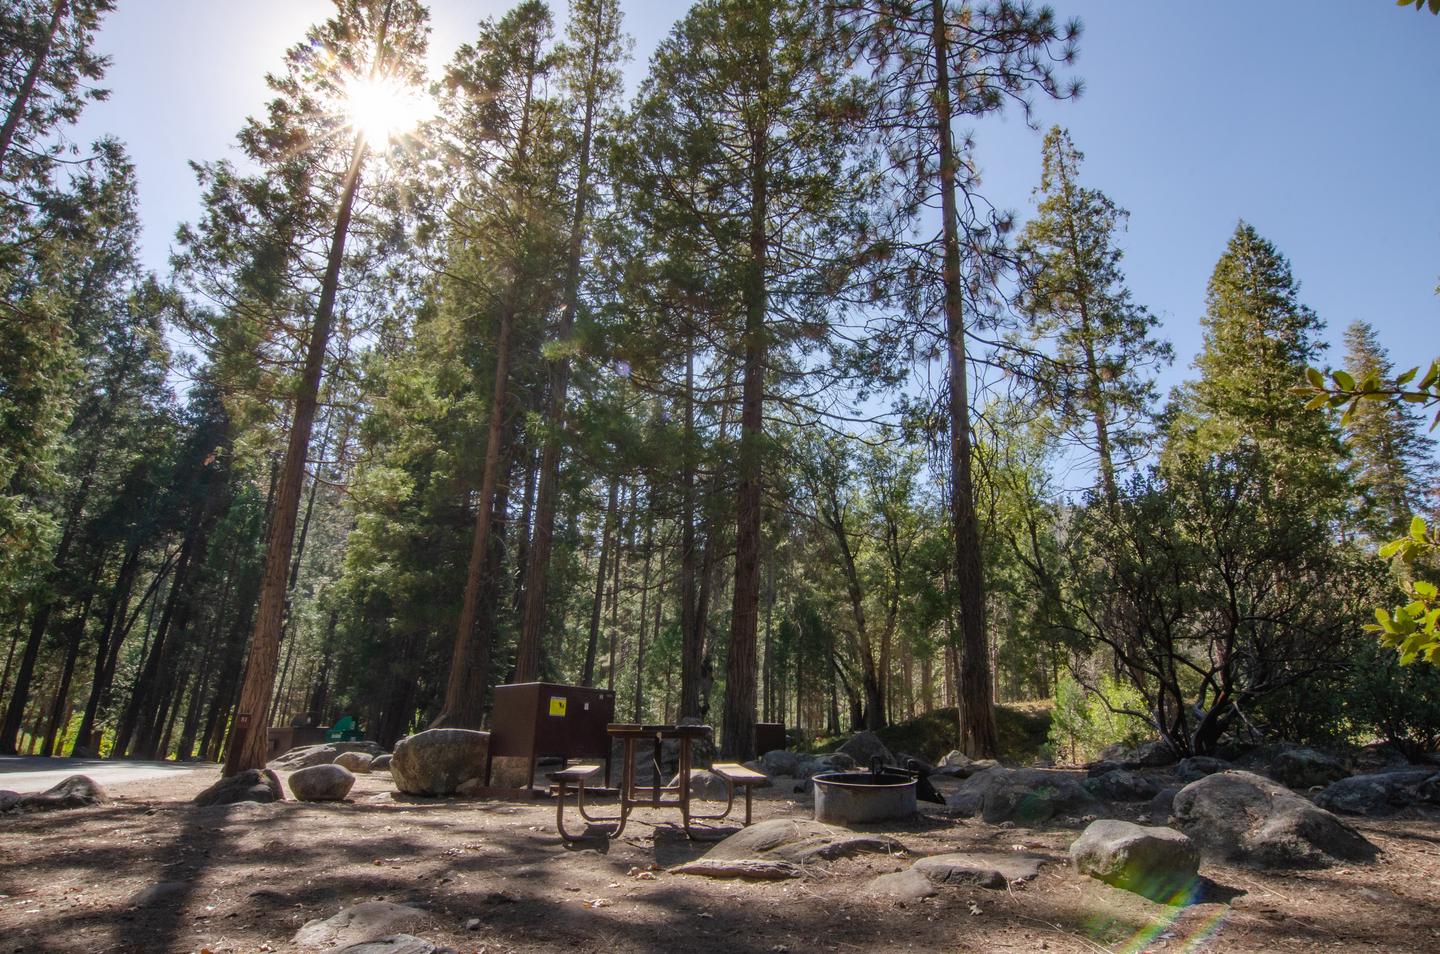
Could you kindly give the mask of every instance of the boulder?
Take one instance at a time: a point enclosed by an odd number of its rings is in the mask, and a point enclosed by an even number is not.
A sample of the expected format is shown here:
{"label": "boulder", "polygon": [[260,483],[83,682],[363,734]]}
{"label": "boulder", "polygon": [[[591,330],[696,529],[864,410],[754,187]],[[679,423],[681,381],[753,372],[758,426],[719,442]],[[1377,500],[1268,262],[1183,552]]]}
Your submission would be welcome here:
{"label": "boulder", "polygon": [[706,853],[705,858],[716,861],[750,859],[772,860],[800,864],[816,860],[830,860],[862,853],[896,853],[906,850],[897,840],[888,836],[860,834],[809,820],[772,819],[751,825],[724,839]]}
{"label": "boulder", "polygon": [[385,754],[385,749],[375,742],[362,740],[360,741],[339,741],[327,743],[340,753],[351,752],[356,752],[369,755],[373,758]]}
{"label": "boulder", "polygon": [[1175,774],[1184,781],[1194,781],[1209,775],[1224,771],[1232,767],[1230,763],[1222,759],[1206,756],[1191,756],[1180,761],[1175,769]]}
{"label": "boulder", "polygon": [[763,754],[759,760],[762,771],[767,775],[774,776],[796,777],[801,757],[795,753],[784,750],[773,750]]}
{"label": "boulder", "polygon": [[1178,755],[1166,740],[1154,740],[1141,745],[1132,751],[1124,761],[1124,767],[1131,768],[1163,767],[1175,764],[1178,760]]}
{"label": "boulder", "polygon": [[223,777],[195,797],[194,804],[203,807],[234,804],[244,802],[269,803],[284,800],[280,779],[272,769],[247,769],[231,777]]}
{"label": "boulder", "polygon": [[868,768],[875,757],[880,756],[886,764],[896,764],[895,757],[873,731],[859,731],[839,747],[838,751],[852,758],[857,765],[863,768]]}
{"label": "boulder", "polygon": [[999,766],[998,761],[991,759],[970,761],[966,764],[942,765],[938,767],[931,773],[932,777],[943,778],[957,778],[964,779]]}
{"label": "boulder", "polygon": [[1099,776],[1086,779],[1082,784],[1087,791],[1098,798],[1115,801],[1144,801],[1153,798],[1160,789],[1160,785],[1151,778],[1126,769],[1117,769]]}
{"label": "boulder", "polygon": [[[691,794],[693,798],[714,801],[725,801],[727,797],[727,784],[723,778],[708,770],[692,770],[690,777]],[[668,784],[672,786],[679,786],[679,775],[677,774]]]}
{"label": "boulder", "polygon": [[926,857],[916,861],[911,869],[920,873],[933,884],[955,886],[973,885],[993,889],[1003,889],[1016,882],[1027,882],[1037,877],[1044,859],[1019,853],[959,852]]}
{"label": "boulder", "polygon": [[355,775],[343,766],[338,764],[318,765],[296,771],[290,775],[287,781],[292,795],[299,801],[342,801],[349,793],[355,782]]}
{"label": "boulder", "polygon": [[1114,771],[1123,769],[1124,767],[1120,761],[1107,759],[1088,764],[1086,767],[1087,775],[1092,778],[1099,777]]}
{"label": "boulder", "polygon": [[22,796],[16,792],[8,790],[0,790],[0,813],[8,812],[16,808]]}
{"label": "boulder", "polygon": [[1427,768],[1404,771],[1358,775],[1333,782],[1315,797],[1315,804],[1329,811],[1352,815],[1373,816],[1389,815],[1423,801],[1420,788],[1437,774]]}
{"label": "boulder", "polygon": [[1058,815],[1083,814],[1095,807],[1094,799],[1081,783],[1078,773],[1040,769],[1012,769],[998,766],[972,776],[963,782],[946,800],[952,813],[966,817],[977,816],[992,824],[1011,822],[1027,825],[1045,821]]}
{"label": "boulder", "polygon": [[1070,857],[1077,870],[1107,883],[1157,901],[1183,904],[1191,897],[1196,884],[1200,856],[1196,845],[1184,833],[1163,827],[1146,827],[1119,820],[1099,820],[1090,824],[1070,848]]}
{"label": "boulder", "polygon": [[1160,790],[1150,801],[1147,807],[1147,812],[1152,819],[1165,821],[1172,814],[1175,796],[1181,791],[1178,787],[1167,787]]}
{"label": "boulder", "polygon": [[293,748],[268,763],[271,767],[282,770],[294,770],[334,762],[340,750],[336,746],[328,744],[319,744]]}
{"label": "boulder", "polygon": [[1306,789],[1318,786],[1324,786],[1349,776],[1349,772],[1340,760],[1330,755],[1308,747],[1283,748],[1271,761],[1268,774],[1275,780],[1293,789]]}
{"label": "boulder", "polygon": [[362,774],[369,774],[372,770],[372,762],[374,757],[366,753],[357,751],[346,751],[339,754],[335,759],[333,764],[341,767],[353,773]]}
{"label": "boulder", "polygon": [[331,948],[374,942],[383,937],[406,930],[420,922],[425,916],[424,912],[414,907],[383,901],[367,901],[343,909],[329,918],[312,920],[304,924],[293,937],[291,943],[303,949]]}
{"label": "boulder", "polygon": [[[105,789],[85,775],[72,775],[43,792],[18,795],[10,807],[23,812],[83,807],[110,803],[110,799]],[[0,807],[7,800],[0,799]]]}
{"label": "boulder", "polygon": [[937,768],[963,768],[972,764],[974,760],[967,756],[959,750],[951,750],[941,759]]}
{"label": "boulder", "polygon": [[392,757],[390,754],[381,754],[373,758],[370,764],[371,772],[380,771],[388,771]]}
{"label": "boulder", "polygon": [[1234,771],[1210,775],[1187,785],[1175,796],[1172,817],[1175,827],[1189,835],[1207,857],[1270,868],[1324,867],[1336,860],[1355,861],[1371,860],[1378,850],[1348,824],[1273,781],[1248,772]]}
{"label": "boulder", "polygon": [[938,894],[935,884],[928,879],[923,872],[911,868],[902,871],[883,874],[875,878],[867,888],[867,893],[875,896],[891,898],[902,901],[918,901]]}
{"label": "boulder", "polygon": [[447,796],[456,794],[462,784],[471,779],[482,779],[489,742],[489,732],[452,728],[428,729],[396,742],[389,769],[398,790],[407,794],[425,796]]}

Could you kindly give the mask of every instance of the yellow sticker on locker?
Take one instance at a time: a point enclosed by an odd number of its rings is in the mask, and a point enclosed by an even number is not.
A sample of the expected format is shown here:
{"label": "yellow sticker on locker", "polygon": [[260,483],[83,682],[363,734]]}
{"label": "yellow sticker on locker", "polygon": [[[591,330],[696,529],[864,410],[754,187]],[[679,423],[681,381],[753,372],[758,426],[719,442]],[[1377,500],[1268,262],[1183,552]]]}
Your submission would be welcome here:
{"label": "yellow sticker on locker", "polygon": [[566,716],[567,698],[562,696],[552,696],[549,700],[549,716]]}

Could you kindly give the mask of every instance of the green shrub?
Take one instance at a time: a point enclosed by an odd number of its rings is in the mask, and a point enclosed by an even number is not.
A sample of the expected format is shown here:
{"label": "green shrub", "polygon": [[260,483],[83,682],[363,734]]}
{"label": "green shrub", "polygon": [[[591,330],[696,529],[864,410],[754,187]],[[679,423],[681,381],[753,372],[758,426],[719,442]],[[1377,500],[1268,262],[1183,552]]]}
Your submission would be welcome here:
{"label": "green shrub", "polygon": [[1394,652],[1370,643],[1357,655],[1350,673],[1350,684],[1346,687],[1347,715],[1359,742],[1374,739],[1391,743],[1412,760],[1440,750],[1440,667],[1418,664],[1403,667]]}
{"label": "green shrub", "polygon": [[1114,744],[1137,745],[1153,736],[1153,729],[1143,718],[1112,710],[1144,711],[1144,701],[1134,688],[1109,677],[1102,678],[1098,693],[1089,691],[1071,676],[1065,675],[1057,685],[1054,707],[1051,711],[1048,741],[1050,750],[1057,762],[1075,764],[1096,760],[1104,748]]}

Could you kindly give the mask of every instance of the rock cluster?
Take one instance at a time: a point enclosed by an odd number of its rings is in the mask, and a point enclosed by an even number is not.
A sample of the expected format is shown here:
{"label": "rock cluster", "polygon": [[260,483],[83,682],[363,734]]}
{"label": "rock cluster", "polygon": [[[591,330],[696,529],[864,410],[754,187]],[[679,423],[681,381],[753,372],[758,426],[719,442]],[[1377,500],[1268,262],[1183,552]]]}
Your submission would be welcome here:
{"label": "rock cluster", "polygon": [[966,817],[977,816],[992,824],[1007,822],[1026,825],[1035,824],[1057,816],[1085,814],[1095,806],[1095,800],[1082,784],[1078,773],[1040,769],[1013,769],[997,766],[967,778],[947,797],[947,805],[953,813]]}

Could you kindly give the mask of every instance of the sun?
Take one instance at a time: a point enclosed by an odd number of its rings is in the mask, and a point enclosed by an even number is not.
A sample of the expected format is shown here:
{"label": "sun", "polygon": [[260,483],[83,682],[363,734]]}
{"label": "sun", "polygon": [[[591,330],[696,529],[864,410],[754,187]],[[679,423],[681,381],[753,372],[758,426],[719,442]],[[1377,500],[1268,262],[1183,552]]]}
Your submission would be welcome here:
{"label": "sun", "polygon": [[352,128],[361,133],[372,148],[383,149],[397,136],[411,129],[426,118],[429,112],[425,97],[413,87],[389,77],[357,77],[345,85],[343,101],[344,111]]}

